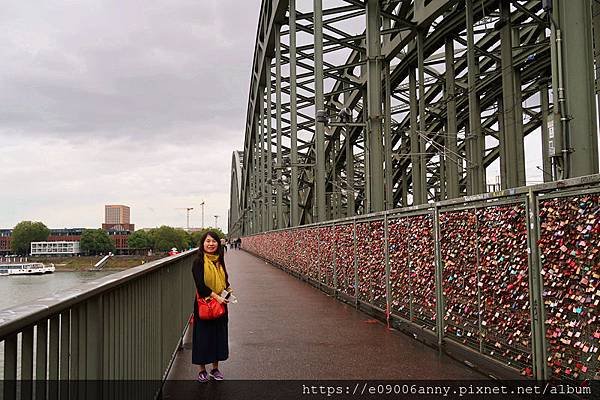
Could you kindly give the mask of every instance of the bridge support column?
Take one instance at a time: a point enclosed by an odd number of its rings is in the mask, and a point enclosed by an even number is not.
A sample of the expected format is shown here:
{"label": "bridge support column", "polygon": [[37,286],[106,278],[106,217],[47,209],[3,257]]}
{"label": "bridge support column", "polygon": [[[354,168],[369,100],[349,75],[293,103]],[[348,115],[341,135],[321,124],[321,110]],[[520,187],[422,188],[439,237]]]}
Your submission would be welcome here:
{"label": "bridge support column", "polygon": [[501,174],[504,178],[501,183],[503,189],[525,186],[525,159],[523,143],[521,92],[521,84],[513,65],[513,38],[514,34],[511,22],[510,10],[511,2],[500,2],[501,20],[502,25],[501,32],[501,55],[503,106],[503,129],[499,134],[501,156]]}
{"label": "bridge support column", "polygon": [[253,213],[253,233],[257,233],[261,231],[260,226],[260,156],[260,152],[258,136],[260,128],[259,125],[259,117],[255,113],[254,118],[255,119],[254,126],[255,131],[254,133],[253,156],[254,161],[251,173],[253,177],[254,185],[253,197],[252,198],[253,205],[252,209]]}
{"label": "bridge support column", "polygon": [[445,146],[445,153],[444,157],[446,181],[446,195],[448,199],[457,198],[460,193],[459,185],[458,166],[460,159],[457,146],[457,134],[458,130],[455,82],[454,57],[454,40],[451,38],[447,38],[445,46],[446,71],[445,96],[447,110]]}
{"label": "bridge support column", "polygon": [[290,227],[299,226],[299,204],[298,181],[298,158],[297,135],[297,86],[296,81],[297,77],[296,70],[296,13],[296,0],[289,0],[289,57],[290,79],[290,132],[291,140],[290,153],[291,171],[290,194]]}
{"label": "bridge support column", "polygon": [[[384,134],[384,164],[385,208],[386,210],[393,209],[395,205],[393,194],[393,170],[392,147],[391,133],[392,129],[391,108],[391,99],[392,93],[390,71],[390,60],[385,60],[383,68],[384,94],[383,93],[384,115],[384,124],[383,128]],[[383,29],[388,31],[392,27],[390,17],[383,16]],[[390,35],[385,35],[383,38],[384,47],[388,44],[390,39]]]}
{"label": "bridge support column", "polygon": [[[317,110],[324,110],[324,92],[323,81],[324,77],[323,68],[323,17],[322,0],[313,0],[313,6],[314,10],[313,14],[314,32],[314,65],[315,87],[315,121]],[[325,158],[325,151],[324,124],[316,122],[315,127],[316,162],[314,168],[314,173],[315,183],[314,187],[316,194],[316,201],[312,208],[316,207],[316,222],[322,222],[327,219],[325,173],[326,175]]]}
{"label": "bridge support column", "polygon": [[416,137],[419,144],[418,159],[420,166],[419,170],[420,174],[421,190],[420,196],[421,202],[420,204],[428,202],[427,160],[427,144],[426,140],[427,136],[427,128],[426,119],[427,115],[425,94],[424,53],[424,48],[425,32],[419,31],[417,35],[417,78],[419,83],[418,90],[418,131]]}
{"label": "bridge support column", "polygon": [[259,95],[257,98],[258,103],[257,108],[257,114],[255,114],[255,154],[256,164],[253,173],[255,177],[255,207],[255,233],[261,232],[263,231],[262,208],[263,184],[263,180],[261,176],[263,173],[261,141],[262,127],[262,112],[264,95],[260,95],[261,91],[259,87]]}
{"label": "bridge support column", "polygon": [[467,51],[468,79],[468,94],[469,128],[466,132],[467,166],[467,194],[477,194],[485,192],[485,174],[483,163],[484,140],[481,125],[481,110],[479,98],[477,92],[480,72],[475,50],[474,25],[474,11],[473,0],[466,0]]}
{"label": "bridge support column", "polygon": [[267,134],[266,129],[266,120],[265,97],[266,88],[262,86],[259,90],[259,112],[260,124],[259,137],[256,139],[259,146],[259,154],[260,164],[259,173],[260,175],[259,180],[260,184],[259,189],[260,199],[259,197],[261,214],[260,217],[260,231],[263,232],[267,230],[268,219],[267,210],[267,201],[268,197],[267,188],[267,158],[265,146],[266,138]]}
{"label": "bridge support column", "polygon": [[355,200],[354,177],[354,163],[353,148],[350,137],[350,128],[344,128],[345,141],[346,163],[347,206],[347,216],[351,217],[355,215]]}
{"label": "bridge support column", "polygon": [[[264,228],[269,231],[273,229],[273,150],[273,129],[272,125],[273,123],[272,119],[273,109],[271,103],[272,90],[271,87],[271,81],[270,77],[267,81],[267,106],[266,115],[267,119],[265,141],[267,156],[267,179],[265,188],[266,192],[264,197],[267,204],[267,224]],[[269,76],[271,71],[271,60],[269,60],[268,64]]]}
{"label": "bridge support column", "polygon": [[421,153],[419,135],[417,129],[417,115],[418,111],[416,98],[417,98],[415,67],[409,67],[409,87],[410,109],[410,150],[411,162],[413,205],[423,204],[425,202],[421,170],[420,153]]}
{"label": "bridge support column", "polygon": [[366,144],[365,152],[368,160],[368,174],[365,174],[365,191],[369,191],[369,202],[365,212],[376,212],[384,209],[384,185],[383,166],[382,113],[382,90],[381,86],[382,66],[380,27],[380,7],[379,0],[368,0],[366,9],[367,25],[366,33],[367,55],[367,102],[368,115],[365,144]]}
{"label": "bridge support column", "polygon": [[391,117],[391,93],[390,70],[390,62],[385,60],[384,73],[384,81],[385,85],[384,96],[384,149],[385,193],[385,209],[388,210],[393,209],[395,205],[393,194],[393,174],[392,151],[391,126],[392,122]]}
{"label": "bridge support column", "polygon": [[275,25],[273,29],[275,29],[275,40],[276,62],[275,66],[276,84],[276,123],[277,147],[276,160],[277,181],[276,186],[277,190],[276,205],[276,228],[280,229],[286,226],[283,219],[283,195],[282,170],[283,166],[282,157],[282,110],[281,87],[281,25]]}
{"label": "bridge support column", "polygon": [[589,0],[554,1],[553,18],[557,25],[552,24],[551,47],[552,69],[552,84],[554,91],[554,142],[559,143],[561,147],[555,146],[556,159],[559,163],[559,177],[563,179],[598,173],[598,134],[596,128],[594,89],[594,66],[592,36],[592,6]]}
{"label": "bridge support column", "polygon": [[[351,217],[355,215],[355,204],[354,169],[354,159],[353,146],[351,142],[351,128],[347,126],[343,128],[341,128],[345,138],[345,146],[346,172],[346,186],[347,201],[346,216]],[[344,89],[343,100],[344,104],[348,104],[348,83],[343,83],[342,86]]]}

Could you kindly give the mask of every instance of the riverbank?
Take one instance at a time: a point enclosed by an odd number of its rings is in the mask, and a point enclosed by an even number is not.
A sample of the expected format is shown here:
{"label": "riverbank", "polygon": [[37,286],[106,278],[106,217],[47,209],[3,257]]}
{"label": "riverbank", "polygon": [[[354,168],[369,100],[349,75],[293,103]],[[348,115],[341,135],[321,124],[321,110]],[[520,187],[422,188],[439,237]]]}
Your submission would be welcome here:
{"label": "riverbank", "polygon": [[[29,261],[40,262],[46,264],[54,264],[56,271],[64,272],[85,271],[93,269],[95,264],[103,258],[100,256],[79,256],[77,257],[29,257]],[[139,266],[148,262],[156,260],[165,257],[165,255],[141,256],[136,256],[129,255],[125,256],[116,256],[110,257],[106,265],[103,267],[102,271],[118,271]]]}

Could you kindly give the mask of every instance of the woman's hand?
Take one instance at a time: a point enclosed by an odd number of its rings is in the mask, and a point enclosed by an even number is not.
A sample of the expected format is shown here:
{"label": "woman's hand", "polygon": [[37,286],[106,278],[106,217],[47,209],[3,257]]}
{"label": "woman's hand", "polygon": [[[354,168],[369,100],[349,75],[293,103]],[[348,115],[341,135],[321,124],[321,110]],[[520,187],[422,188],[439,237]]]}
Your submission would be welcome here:
{"label": "woman's hand", "polygon": [[226,305],[228,302],[228,300],[218,295],[213,298],[216,300],[221,304],[225,303]]}

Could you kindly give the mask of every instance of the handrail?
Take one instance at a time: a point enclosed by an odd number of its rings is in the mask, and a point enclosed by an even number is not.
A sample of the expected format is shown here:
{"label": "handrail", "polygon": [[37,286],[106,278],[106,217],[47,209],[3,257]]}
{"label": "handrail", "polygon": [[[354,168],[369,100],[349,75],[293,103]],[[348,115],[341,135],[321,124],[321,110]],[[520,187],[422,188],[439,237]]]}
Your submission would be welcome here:
{"label": "handrail", "polygon": [[0,341],[4,340],[9,335],[32,324],[36,321],[56,314],[75,305],[128,282],[139,277],[171,264],[194,253],[195,249],[166,258],[160,259],[135,267],[108,275],[97,280],[81,284],[80,288],[73,288],[54,293],[32,301],[0,310]]}
{"label": "handrail", "polygon": [[[149,380],[160,382],[164,377],[174,353],[178,348],[192,309],[195,287],[190,275],[193,259],[196,254],[196,249],[158,260],[104,277],[77,287],[9,308],[0,311],[0,339],[4,344],[3,378],[5,382],[30,381],[42,382],[47,381],[75,382],[85,380]],[[4,398],[14,398],[16,394],[16,385],[4,385]]]}

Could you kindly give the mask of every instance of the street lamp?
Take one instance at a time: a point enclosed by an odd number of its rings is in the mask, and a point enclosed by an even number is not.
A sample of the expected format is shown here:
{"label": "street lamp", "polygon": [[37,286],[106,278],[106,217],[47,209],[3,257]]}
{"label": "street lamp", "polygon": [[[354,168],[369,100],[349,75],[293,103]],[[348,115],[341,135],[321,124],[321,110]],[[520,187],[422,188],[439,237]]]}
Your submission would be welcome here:
{"label": "street lamp", "polygon": [[204,209],[205,201],[202,201],[202,203],[200,205],[202,209],[201,226],[202,229],[204,229]]}

